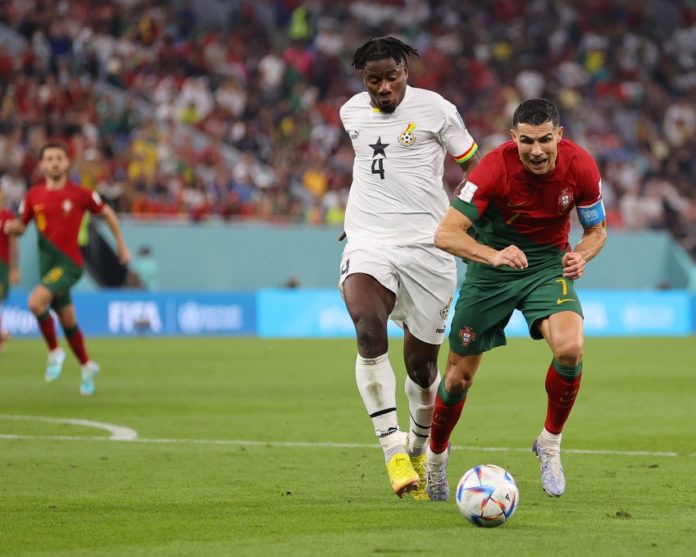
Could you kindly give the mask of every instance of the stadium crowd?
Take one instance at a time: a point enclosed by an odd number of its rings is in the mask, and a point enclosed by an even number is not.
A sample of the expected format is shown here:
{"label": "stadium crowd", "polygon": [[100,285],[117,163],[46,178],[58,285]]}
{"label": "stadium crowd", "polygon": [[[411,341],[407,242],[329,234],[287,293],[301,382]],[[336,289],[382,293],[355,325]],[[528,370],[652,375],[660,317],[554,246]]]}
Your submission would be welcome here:
{"label": "stadium crowd", "polygon": [[[696,4],[674,0],[558,0],[467,2],[452,0],[360,0],[345,2],[282,0],[263,2],[204,0],[198,2],[153,0],[10,0],[0,4],[0,22],[23,39],[18,55],[0,44],[0,184],[14,207],[35,177],[37,149],[49,136],[67,139],[78,176],[87,187],[98,189],[116,210],[140,216],[203,219],[212,216],[287,220],[320,224],[340,224],[351,180],[352,150],[338,118],[338,107],[363,86],[350,64],[353,50],[368,37],[390,33],[405,37],[421,54],[410,62],[410,85],[436,90],[455,103],[484,152],[506,138],[512,111],[524,97],[547,96],[560,104],[566,135],[591,152],[600,165],[610,227],[668,229],[696,256],[696,78]],[[452,163],[445,178],[454,188],[458,170]],[[230,159],[221,153],[230,147],[240,154]],[[214,7],[225,17],[206,17]]]}

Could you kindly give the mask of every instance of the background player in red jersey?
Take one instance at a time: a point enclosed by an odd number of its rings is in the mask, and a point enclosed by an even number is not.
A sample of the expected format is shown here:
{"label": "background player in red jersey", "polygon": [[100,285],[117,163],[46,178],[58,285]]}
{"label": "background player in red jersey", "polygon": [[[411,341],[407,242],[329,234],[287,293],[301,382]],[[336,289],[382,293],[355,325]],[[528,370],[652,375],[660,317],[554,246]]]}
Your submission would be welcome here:
{"label": "background player in red jersey", "polygon": [[[461,288],[449,336],[450,348],[444,381],[440,385],[436,399],[428,457],[427,490],[432,500],[446,500],[449,496],[446,468],[450,435],[458,419],[484,352],[506,343],[504,328],[516,308],[522,311],[533,338],[546,340],[554,355],[546,375],[547,409],[543,430],[532,446],[541,463],[542,488],[551,496],[561,496],[566,488],[560,457],[561,432],[574,403],[580,385],[583,350],[583,327],[582,310],[572,283],[583,275],[586,263],[598,254],[607,239],[599,170],[590,155],[572,142],[562,139],[563,132],[556,107],[546,99],[528,99],[518,107],[513,116],[512,139],[485,156],[469,176],[436,232],[436,246],[468,261],[467,274]],[[569,244],[570,212],[575,205],[584,232],[581,240],[572,250]]]}
{"label": "background player in red jersey", "polygon": [[4,223],[15,218],[13,213],[4,207],[3,191],[0,188],[0,350],[3,349],[5,341],[9,338],[9,334],[4,330],[2,324],[3,302],[7,298],[11,284],[17,284],[19,279],[17,242],[14,236],[7,235],[4,231]]}
{"label": "background player in red jersey", "polygon": [[69,291],[82,275],[84,265],[78,242],[79,229],[85,212],[103,215],[115,239],[119,260],[124,265],[131,257],[123,239],[117,217],[111,208],[104,205],[97,192],[91,192],[68,180],[70,164],[66,147],[60,143],[54,142],[43,146],[40,155],[40,168],[45,177],[45,181],[30,188],[20,208],[21,218],[5,223],[5,233],[19,235],[23,233],[30,220],[34,219],[38,232],[39,260],[41,283],[34,288],[29,297],[29,307],[36,317],[49,349],[48,363],[45,374],[46,381],[54,381],[61,375],[65,352],[58,346],[54,323],[49,311],[52,307],[57,314],[68,342],[80,363],[82,372],[80,391],[82,395],[89,396],[94,393],[94,380],[99,371],[99,366],[89,359]]}

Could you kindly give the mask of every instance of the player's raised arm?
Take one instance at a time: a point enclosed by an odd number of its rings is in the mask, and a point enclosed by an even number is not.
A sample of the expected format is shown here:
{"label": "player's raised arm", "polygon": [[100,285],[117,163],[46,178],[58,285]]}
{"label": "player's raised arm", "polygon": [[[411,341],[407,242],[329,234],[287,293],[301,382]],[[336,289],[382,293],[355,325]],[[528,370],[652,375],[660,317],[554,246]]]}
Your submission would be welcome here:
{"label": "player's raised arm", "polygon": [[478,242],[467,233],[473,224],[468,217],[456,209],[450,207],[443,220],[436,231],[434,243],[436,247],[467,260],[486,264],[496,267],[507,265],[516,269],[524,269],[528,265],[526,256],[520,249],[513,245],[499,251]]}

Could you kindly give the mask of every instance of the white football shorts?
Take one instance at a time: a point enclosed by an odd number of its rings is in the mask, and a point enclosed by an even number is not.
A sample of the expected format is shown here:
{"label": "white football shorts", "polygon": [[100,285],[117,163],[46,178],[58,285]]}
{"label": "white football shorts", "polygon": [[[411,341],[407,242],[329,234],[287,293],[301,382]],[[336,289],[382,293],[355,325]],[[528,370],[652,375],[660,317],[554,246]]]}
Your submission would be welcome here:
{"label": "white football shorts", "polygon": [[356,273],[368,274],[396,295],[395,306],[389,318],[402,328],[404,323],[415,337],[427,343],[439,345],[443,342],[448,314],[456,285],[457,269],[453,256],[432,246],[419,245],[399,246],[352,247],[348,244],[344,250],[340,266],[339,290],[342,292],[343,281],[350,275]]}

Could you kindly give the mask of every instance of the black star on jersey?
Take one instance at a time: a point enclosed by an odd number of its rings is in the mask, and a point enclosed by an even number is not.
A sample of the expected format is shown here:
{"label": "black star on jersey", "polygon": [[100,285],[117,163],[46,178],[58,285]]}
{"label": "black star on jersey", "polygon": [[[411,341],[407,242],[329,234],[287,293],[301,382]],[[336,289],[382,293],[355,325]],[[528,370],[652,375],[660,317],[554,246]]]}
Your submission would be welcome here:
{"label": "black star on jersey", "polygon": [[379,137],[377,143],[368,145],[373,149],[373,158],[380,154],[384,157],[386,158],[386,154],[385,151],[386,147],[390,145],[388,144],[383,144],[381,141],[381,137]]}

